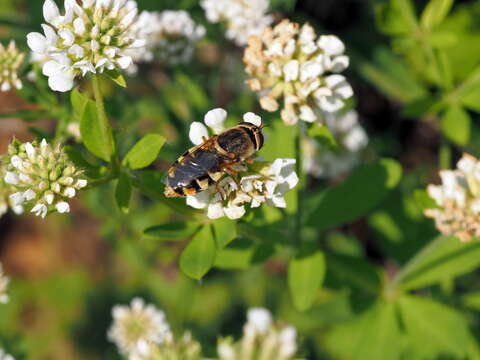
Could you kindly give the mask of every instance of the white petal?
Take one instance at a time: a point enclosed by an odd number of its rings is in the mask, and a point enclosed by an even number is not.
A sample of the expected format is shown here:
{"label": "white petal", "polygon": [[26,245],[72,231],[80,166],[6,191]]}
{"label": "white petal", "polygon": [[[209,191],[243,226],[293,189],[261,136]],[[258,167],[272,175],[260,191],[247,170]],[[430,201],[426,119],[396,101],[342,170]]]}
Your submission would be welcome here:
{"label": "white petal", "polygon": [[345,47],[342,41],[337,37],[333,35],[324,35],[319,38],[318,42],[318,46],[323,49],[326,54],[329,55],[339,55],[343,53],[345,51]]}
{"label": "white petal", "polygon": [[35,213],[36,216],[40,216],[44,219],[47,213],[47,209],[46,205],[42,204],[37,204],[32,208],[31,212],[34,213]]}
{"label": "white petal", "polygon": [[299,71],[299,61],[297,60],[292,60],[285,64],[283,68],[284,76],[285,81],[295,81],[298,79]]}
{"label": "white petal", "polygon": [[46,0],[43,6],[43,15],[45,19],[48,23],[53,23],[60,15],[58,7],[54,1],[52,0]]}
{"label": "white petal", "polygon": [[75,35],[68,29],[63,29],[59,31],[59,34],[61,38],[62,38],[65,46],[72,46],[75,40]]}
{"label": "white petal", "polygon": [[327,112],[336,112],[340,110],[344,107],[345,104],[343,100],[338,96],[325,96],[320,99],[319,103],[319,107],[323,110]]}
{"label": "white petal", "polygon": [[198,122],[193,122],[190,126],[189,135],[189,137],[193,144],[198,145],[202,143],[203,143],[204,139],[209,137],[208,131],[206,127],[202,123]]}
{"label": "white petal", "polygon": [[28,201],[32,200],[36,197],[36,193],[31,189],[27,189],[29,190],[25,191],[23,195],[26,200]]}
{"label": "white petal", "polygon": [[5,92],[11,90],[11,85],[9,81],[4,81],[1,86],[0,90],[3,92]]}
{"label": "white petal", "polygon": [[188,196],[186,198],[186,204],[196,209],[201,209],[206,208],[208,204],[210,199],[210,195],[207,190],[194,195]]}
{"label": "white petal", "polygon": [[68,203],[66,202],[58,202],[55,207],[59,213],[66,213],[70,211],[70,207]]}
{"label": "white petal", "polygon": [[267,199],[267,203],[271,206],[277,207],[280,208],[286,208],[287,205],[285,200],[284,197],[280,196],[274,196],[271,198]]}
{"label": "white petal", "polygon": [[66,92],[72,89],[74,85],[74,76],[67,73],[62,73],[54,76],[50,76],[48,80],[49,85],[52,90],[62,92]]}
{"label": "white petal", "polygon": [[252,112],[247,112],[249,113],[244,114],[243,118],[244,122],[252,123],[254,125],[258,127],[259,127],[262,125],[262,121],[261,117],[257,115]]}
{"label": "white petal", "polygon": [[300,119],[305,121],[308,122],[313,122],[317,120],[317,117],[315,113],[311,107],[307,105],[302,105],[300,108],[300,116],[299,114]]}
{"label": "white petal", "polygon": [[225,208],[224,209],[225,215],[230,219],[234,220],[237,219],[241,218],[246,212],[245,207],[243,206],[229,206]]}
{"label": "white petal", "polygon": [[50,60],[45,63],[42,68],[42,73],[46,76],[51,77],[49,76],[54,76],[60,73],[62,73],[61,65],[57,62],[53,60]]}
{"label": "white petal", "polygon": [[204,118],[204,120],[205,124],[213,129],[216,134],[217,132],[217,134],[221,132],[225,129],[225,125],[224,124],[227,117],[227,111],[221,108],[218,108],[208,111]]}
{"label": "white petal", "polygon": [[35,157],[36,153],[36,151],[32,144],[30,142],[26,142],[28,143],[25,143],[25,150],[29,158],[32,159]]}
{"label": "white petal", "polygon": [[75,186],[79,189],[86,187],[88,183],[87,180],[83,179],[79,179],[76,184]]}
{"label": "white petal", "polygon": [[78,35],[83,35],[86,29],[85,24],[82,18],[76,18],[73,23],[75,33]]}
{"label": "white petal", "polygon": [[33,52],[42,54],[45,53],[47,44],[47,40],[45,36],[37,32],[32,32],[27,35],[27,43],[30,48]]}
{"label": "white petal", "polygon": [[250,308],[247,313],[247,322],[254,327],[257,332],[261,334],[266,334],[270,328],[272,324],[272,318],[271,314],[267,309],[261,308]]}
{"label": "white petal", "polygon": [[15,185],[17,185],[19,181],[18,177],[15,173],[7,171],[4,177],[4,181],[8,184]]}
{"label": "white petal", "polygon": [[9,198],[12,204],[13,207],[18,206],[22,204],[25,200],[22,192],[17,192],[15,193],[10,195]]}
{"label": "white petal", "polygon": [[125,56],[118,59],[117,62],[121,69],[127,69],[132,63],[132,58],[129,56]]}
{"label": "white petal", "polygon": [[64,195],[69,198],[73,198],[75,196],[76,192],[76,190],[72,187],[67,187],[64,192]]}
{"label": "white petal", "polygon": [[225,214],[223,208],[223,206],[221,202],[217,202],[210,204],[208,207],[207,213],[207,217],[211,219],[217,219],[223,217]]}
{"label": "white petal", "polygon": [[349,64],[349,58],[346,56],[338,56],[334,58],[330,64],[330,70],[334,72],[341,72],[348,68]]}
{"label": "white petal", "polygon": [[10,159],[10,163],[17,169],[21,169],[22,167],[23,162],[21,158],[17,155],[15,155]]}
{"label": "white petal", "polygon": [[41,25],[44,31],[46,38],[47,44],[50,46],[55,46],[58,38],[58,36],[54,29],[50,26],[46,24],[43,24]]}

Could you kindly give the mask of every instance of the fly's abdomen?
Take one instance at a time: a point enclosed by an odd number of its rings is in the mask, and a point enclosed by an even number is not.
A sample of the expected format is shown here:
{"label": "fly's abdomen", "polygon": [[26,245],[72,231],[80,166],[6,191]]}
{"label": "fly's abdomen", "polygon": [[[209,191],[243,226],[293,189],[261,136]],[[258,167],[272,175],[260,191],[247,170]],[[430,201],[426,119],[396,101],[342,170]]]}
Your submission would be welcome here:
{"label": "fly's abdomen", "polygon": [[167,179],[167,188],[170,194],[174,196],[179,196],[192,195],[207,189],[211,185],[215,183],[222,175],[220,167],[220,160],[217,154],[212,152],[200,150],[192,154],[187,153],[183,156],[170,168]]}

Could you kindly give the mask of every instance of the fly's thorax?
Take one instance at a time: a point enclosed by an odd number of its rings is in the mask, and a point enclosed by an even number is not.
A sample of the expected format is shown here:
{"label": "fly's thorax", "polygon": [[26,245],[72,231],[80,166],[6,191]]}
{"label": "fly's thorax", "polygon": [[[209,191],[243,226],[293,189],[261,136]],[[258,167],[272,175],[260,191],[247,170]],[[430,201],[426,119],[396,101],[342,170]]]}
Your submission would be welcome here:
{"label": "fly's thorax", "polygon": [[242,161],[251,157],[258,150],[263,146],[263,136],[259,127],[249,123],[242,123],[237,126],[226,131],[218,135],[217,142],[218,146],[228,154],[235,155],[236,160]]}

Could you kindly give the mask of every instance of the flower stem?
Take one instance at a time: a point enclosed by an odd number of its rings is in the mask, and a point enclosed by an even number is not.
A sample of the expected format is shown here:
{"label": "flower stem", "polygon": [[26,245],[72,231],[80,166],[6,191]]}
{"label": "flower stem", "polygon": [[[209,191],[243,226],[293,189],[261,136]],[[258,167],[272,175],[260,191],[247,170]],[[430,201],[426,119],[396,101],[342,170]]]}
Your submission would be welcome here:
{"label": "flower stem", "polygon": [[304,124],[301,120],[297,124],[297,134],[295,142],[296,171],[299,177],[299,182],[296,188],[297,190],[297,206],[295,218],[295,234],[294,238],[298,249],[302,243],[303,207],[304,209],[303,202],[304,189],[306,184],[305,179],[305,175],[303,169],[303,148]]}
{"label": "flower stem", "polygon": [[[100,127],[100,131],[102,134],[102,138],[107,139],[111,139],[111,129],[110,125],[105,108],[103,96],[100,85],[100,75],[96,74],[92,76],[92,83],[97,113],[98,118]],[[119,170],[119,161],[116,155],[113,139],[110,144],[107,144],[108,147],[112,149],[112,163],[115,170]]]}

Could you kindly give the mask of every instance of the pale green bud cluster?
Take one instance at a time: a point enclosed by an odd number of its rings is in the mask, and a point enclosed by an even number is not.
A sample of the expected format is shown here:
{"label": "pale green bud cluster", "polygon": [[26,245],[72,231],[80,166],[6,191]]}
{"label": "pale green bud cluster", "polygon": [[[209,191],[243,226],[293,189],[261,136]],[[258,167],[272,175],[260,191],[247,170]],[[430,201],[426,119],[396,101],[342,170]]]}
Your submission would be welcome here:
{"label": "pale green bud cluster", "polygon": [[4,275],[2,267],[2,265],[0,262],[0,304],[4,304],[8,302],[9,300],[9,298],[6,292],[7,291],[7,287],[9,282],[9,278]]}
{"label": "pale green bud cluster", "polygon": [[169,335],[164,343],[160,345],[154,346],[150,353],[150,355],[143,358],[143,360],[201,360],[201,345],[197,341],[192,338],[191,334],[187,332],[183,336],[182,338],[178,340],[173,338],[173,336]]}
{"label": "pale green bud cluster", "polygon": [[18,51],[14,41],[10,41],[9,45],[5,47],[0,43],[0,91],[8,91],[13,88],[22,89],[22,83],[18,76],[18,71],[23,62],[25,57],[24,53]]}
{"label": "pale green bud cluster", "polygon": [[77,169],[66,153],[60,147],[52,148],[45,139],[38,143],[37,141],[24,143],[15,140],[9,145],[8,154],[3,158],[4,164],[3,180],[10,194],[9,201],[12,208],[27,208],[36,215],[43,218],[49,213],[56,210],[60,213],[65,213],[70,211],[68,200],[74,197],[79,190],[87,186],[87,180],[83,178],[81,170]]}
{"label": "pale green bud cluster", "polygon": [[244,327],[242,339],[236,342],[231,338],[226,338],[220,339],[217,347],[218,357],[219,360],[288,360],[294,359],[297,351],[296,336],[296,331],[294,327],[290,326],[283,326],[273,323],[271,315],[266,309],[260,308],[253,308],[248,311],[247,318],[247,322]]}

